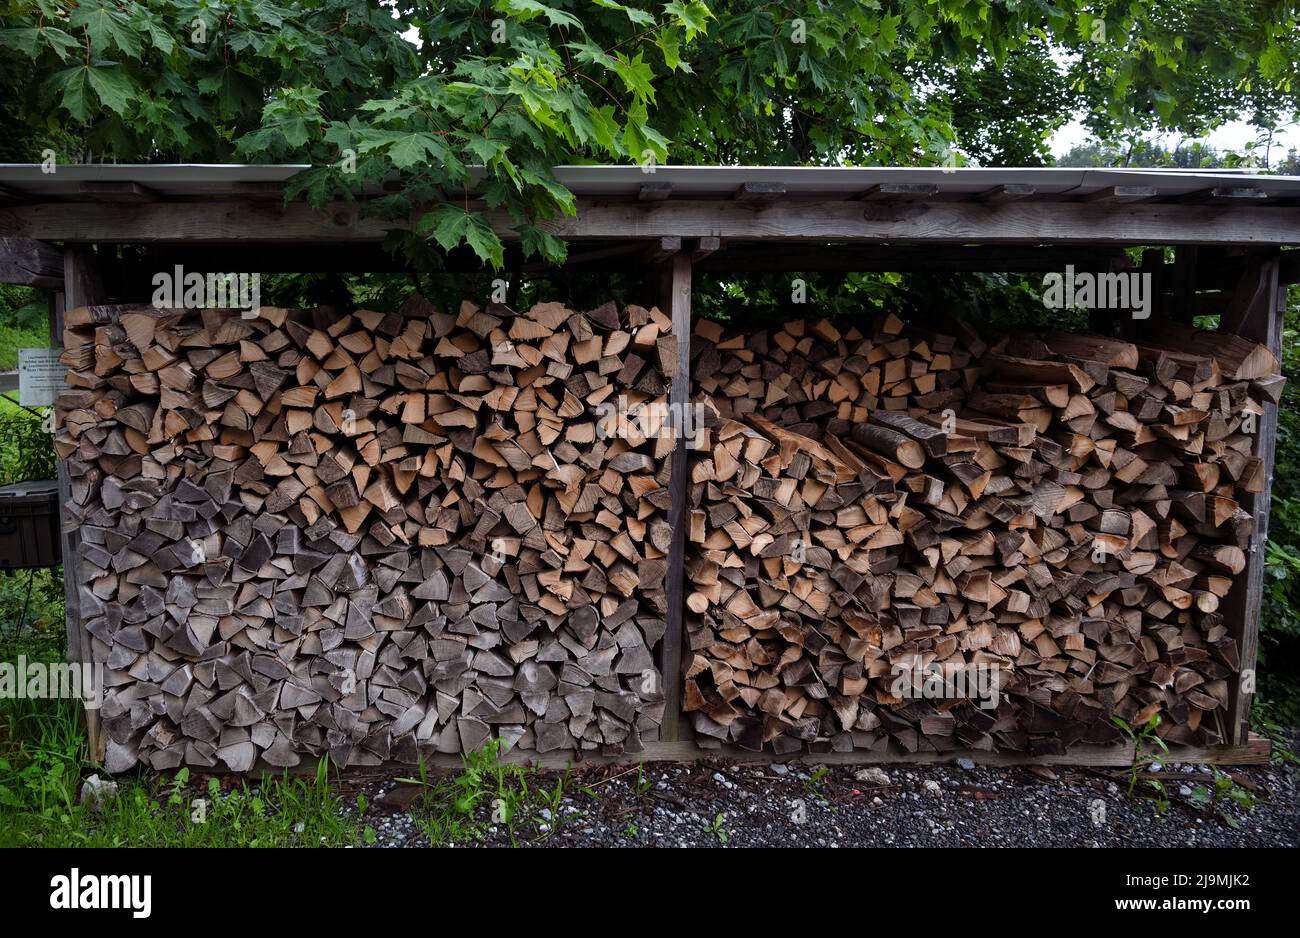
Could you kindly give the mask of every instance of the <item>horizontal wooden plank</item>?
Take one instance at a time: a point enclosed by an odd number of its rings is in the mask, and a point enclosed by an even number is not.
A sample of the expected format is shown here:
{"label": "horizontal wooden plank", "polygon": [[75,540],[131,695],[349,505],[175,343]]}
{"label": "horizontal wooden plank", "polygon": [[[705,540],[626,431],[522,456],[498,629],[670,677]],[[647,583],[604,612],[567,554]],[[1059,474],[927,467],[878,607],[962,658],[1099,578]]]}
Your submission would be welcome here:
{"label": "horizontal wooden plank", "polygon": [[[577,216],[544,223],[541,227],[564,239],[609,240],[716,237],[730,240],[896,242],[1015,244],[1300,244],[1300,209],[1145,203],[1122,204],[1040,202],[986,203],[812,202],[784,201],[762,204],[728,201],[668,200],[618,203],[579,202]],[[317,211],[305,205],[221,201],[132,205],[88,203],[44,203],[0,209],[0,228],[15,235],[46,240],[115,243],[285,241],[313,242],[382,240],[388,223],[361,217],[355,203]],[[508,215],[497,211],[490,216],[494,227],[506,238],[515,238]]]}
{"label": "horizontal wooden plank", "polygon": [[81,195],[89,196],[104,202],[137,203],[160,201],[161,196],[157,191],[135,182],[116,182],[96,181],[80,183],[78,190]]}
{"label": "horizontal wooden plank", "polygon": [[[540,754],[533,750],[511,750],[502,755],[501,762],[534,765],[553,769],[582,764],[631,764],[661,761],[686,762],[707,759],[720,759],[749,763],[799,762],[828,765],[892,765],[949,763],[964,756],[979,764],[992,766],[1043,765],[1094,767],[1127,767],[1132,765],[1134,752],[1132,745],[1110,746],[1080,746],[1061,756],[1034,756],[1029,754],[958,750],[941,753],[874,752],[862,750],[847,752],[804,753],[785,755],[760,754],[728,746],[710,749],[701,748],[691,739],[676,741],[647,741],[643,752],[609,756],[587,753],[579,760],[571,751],[556,751]],[[1241,746],[1173,747],[1161,758],[1168,764],[1264,765],[1269,762],[1271,746],[1267,738],[1252,734],[1247,743]],[[462,768],[463,760],[460,755],[434,754],[426,757],[426,764],[437,769]],[[305,761],[290,772],[309,775],[316,767]],[[392,765],[382,768],[386,775],[394,771],[410,773],[410,766]],[[373,768],[345,770],[361,774],[377,771]],[[281,772],[285,771],[267,766],[266,771]]]}
{"label": "horizontal wooden plank", "polygon": [[767,243],[732,243],[723,251],[703,259],[697,268],[708,272],[755,271],[941,271],[1062,272],[1068,263],[1077,270],[1110,271],[1112,263],[1125,260],[1127,256],[1115,248],[1058,247],[978,245],[828,245],[824,244],[786,245]]}

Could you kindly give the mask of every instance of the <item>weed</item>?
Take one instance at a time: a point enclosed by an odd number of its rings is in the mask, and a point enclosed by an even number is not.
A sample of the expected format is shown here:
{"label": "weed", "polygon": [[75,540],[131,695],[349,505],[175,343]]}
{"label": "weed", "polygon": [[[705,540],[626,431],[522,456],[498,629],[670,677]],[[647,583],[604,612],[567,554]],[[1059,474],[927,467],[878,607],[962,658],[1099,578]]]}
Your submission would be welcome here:
{"label": "weed", "polygon": [[[1156,732],[1160,722],[1160,716],[1156,712],[1141,729],[1136,729],[1121,717],[1112,715],[1111,720],[1134,745],[1134,759],[1130,769],[1129,795],[1133,795],[1144,771],[1164,766],[1160,754],[1168,753],[1168,746]],[[1139,791],[1138,795],[1153,801],[1158,815],[1165,815],[1169,806],[1169,796],[1163,781],[1157,778],[1145,778],[1147,785],[1155,794]]]}
{"label": "weed", "polygon": [[1220,819],[1233,829],[1240,829],[1240,823],[1232,814],[1221,808],[1230,803],[1249,812],[1254,810],[1256,800],[1254,794],[1244,787],[1239,785],[1228,774],[1215,767],[1213,771],[1211,786],[1199,785],[1192,789],[1191,799],[1193,803],[1217,814]]}
{"label": "weed", "polygon": [[642,761],[637,768],[637,776],[634,789],[639,798],[647,795],[654,789],[655,785],[654,781],[649,777],[645,771],[645,765]]}
{"label": "weed", "polygon": [[720,844],[725,845],[728,841],[728,836],[725,827],[725,813],[718,813],[714,818],[712,822],[704,828],[705,832],[710,833],[717,837]]}
{"label": "weed", "polygon": [[456,844],[482,839],[492,828],[503,829],[513,846],[522,837],[537,842],[547,839],[564,824],[580,815],[574,812],[565,813],[563,802],[571,782],[569,769],[557,777],[553,786],[529,784],[537,781],[540,771],[535,767],[503,763],[500,759],[502,740],[492,739],[479,749],[462,757],[462,771],[454,777],[431,778],[422,755],[418,762],[418,778],[405,778],[398,781],[422,786],[422,798],[411,816],[432,845]]}
{"label": "weed", "polygon": [[822,783],[829,771],[825,766],[817,768],[813,771],[808,779],[803,782],[803,790],[811,797],[817,798],[823,802],[827,802],[828,800],[822,790]]}

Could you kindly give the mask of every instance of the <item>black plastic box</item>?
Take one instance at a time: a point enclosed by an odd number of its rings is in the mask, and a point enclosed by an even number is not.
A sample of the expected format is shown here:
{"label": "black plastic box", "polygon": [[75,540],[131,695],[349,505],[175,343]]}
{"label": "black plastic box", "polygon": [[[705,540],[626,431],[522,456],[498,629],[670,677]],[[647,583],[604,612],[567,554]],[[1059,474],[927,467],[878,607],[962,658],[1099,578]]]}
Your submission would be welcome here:
{"label": "black plastic box", "polygon": [[58,484],[56,480],[39,480],[0,486],[0,570],[57,566],[61,561],[61,539],[59,527],[59,507]]}

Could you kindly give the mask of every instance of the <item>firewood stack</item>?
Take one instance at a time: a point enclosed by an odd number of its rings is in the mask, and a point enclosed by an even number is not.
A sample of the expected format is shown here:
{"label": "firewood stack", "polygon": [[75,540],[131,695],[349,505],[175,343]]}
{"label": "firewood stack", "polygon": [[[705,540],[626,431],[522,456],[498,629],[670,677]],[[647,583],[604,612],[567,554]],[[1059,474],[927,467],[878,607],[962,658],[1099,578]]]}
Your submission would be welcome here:
{"label": "firewood stack", "polygon": [[818,439],[825,433],[846,437],[853,426],[866,422],[874,411],[940,410],[959,406],[979,370],[970,364],[979,351],[948,336],[905,326],[895,315],[887,314],[872,322],[840,328],[829,320],[787,322],[778,328],[724,336],[720,323],[703,320],[696,323],[693,376],[700,393],[712,397],[722,418],[741,418],[753,412],[791,431]]}
{"label": "firewood stack", "polygon": [[[1264,401],[1278,402],[1282,386],[1277,359],[1264,347],[1163,322],[1138,344],[1094,336],[1016,333],[996,337],[926,338],[928,349],[963,349],[977,356],[972,366],[943,361],[971,379],[935,379],[954,393],[935,403],[903,391],[846,392],[824,363],[860,378],[862,360],[884,375],[921,374],[916,342],[892,344],[903,330],[891,326],[868,337],[827,323],[787,323],[777,334],[728,337],[714,323],[699,323],[693,340],[694,395],[713,416],[690,470],[685,707],[702,742],[780,751],[899,747],[908,752],[991,748],[1057,755],[1073,744],[1115,741],[1114,715],[1137,725],[1160,713],[1160,732],[1169,743],[1213,743],[1227,735],[1223,716],[1240,653],[1219,607],[1244,566],[1254,519],[1240,506],[1243,494],[1261,492],[1264,481],[1254,433]],[[972,698],[898,694],[898,677],[930,669],[999,668],[999,702],[985,710]],[[821,337],[791,353],[786,338]]]}
{"label": "firewood stack", "polygon": [[189,765],[245,771],[259,761],[283,767],[326,754],[342,766],[416,760],[418,751],[468,752],[495,736],[523,749],[633,751],[657,735],[664,703],[654,653],[664,631],[670,438],[648,423],[614,419],[621,410],[665,406],[675,348],[670,319],[656,310],[610,303],[585,313],[544,302],[522,314],[466,302],[454,316],[413,295],[397,314],[263,308],[250,320],[225,310],[183,311],[136,307],[81,307],[66,314],[65,354],[70,388],[59,401],[57,449],[72,477],[72,501],[64,508],[80,537],[81,615],[107,682],[101,717],[109,735],[107,766],[116,772],[140,760],[156,768]]}

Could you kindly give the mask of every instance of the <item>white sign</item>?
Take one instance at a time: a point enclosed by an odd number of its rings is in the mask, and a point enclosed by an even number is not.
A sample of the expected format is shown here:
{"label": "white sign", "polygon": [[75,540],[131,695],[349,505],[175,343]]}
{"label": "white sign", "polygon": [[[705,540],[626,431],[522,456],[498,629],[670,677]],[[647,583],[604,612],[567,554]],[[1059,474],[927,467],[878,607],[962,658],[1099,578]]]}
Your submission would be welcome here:
{"label": "white sign", "polygon": [[63,349],[19,348],[19,401],[24,406],[51,406],[59,394],[66,388],[65,379],[66,367],[58,361]]}

